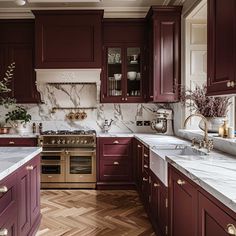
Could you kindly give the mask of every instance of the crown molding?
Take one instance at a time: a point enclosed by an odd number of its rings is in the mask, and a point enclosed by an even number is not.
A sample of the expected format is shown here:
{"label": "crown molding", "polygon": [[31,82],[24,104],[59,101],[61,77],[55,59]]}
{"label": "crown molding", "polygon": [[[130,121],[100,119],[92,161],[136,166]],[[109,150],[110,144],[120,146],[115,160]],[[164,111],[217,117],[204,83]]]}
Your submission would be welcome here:
{"label": "crown molding", "polygon": [[[32,10],[85,10],[83,9],[92,10],[96,10],[100,9],[101,11],[101,8],[95,7],[91,8],[85,7],[87,8],[79,7],[81,8],[75,7],[56,7],[58,8],[53,7],[49,8],[50,7],[43,7],[39,8],[0,8],[0,19],[32,19],[35,17],[31,11]],[[103,8],[104,12],[104,18],[144,18],[146,15],[149,9],[148,7],[128,7],[130,8],[124,7],[105,7]]]}

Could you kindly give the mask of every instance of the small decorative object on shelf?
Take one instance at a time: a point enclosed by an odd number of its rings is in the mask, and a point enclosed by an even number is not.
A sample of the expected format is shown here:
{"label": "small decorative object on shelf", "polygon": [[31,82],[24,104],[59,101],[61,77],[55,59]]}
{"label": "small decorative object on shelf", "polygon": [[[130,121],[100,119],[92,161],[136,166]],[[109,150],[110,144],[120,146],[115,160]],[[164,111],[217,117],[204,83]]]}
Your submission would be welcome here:
{"label": "small decorative object on shelf", "polygon": [[[223,123],[226,118],[227,112],[228,112],[228,108],[231,103],[230,101],[230,97],[223,96],[219,97],[211,97],[207,96],[207,85],[205,84],[201,86],[197,85],[193,90],[189,89],[185,89],[181,92],[181,96],[180,96],[182,104],[183,104],[187,107],[190,108],[190,112],[194,112],[202,115],[207,119],[209,124],[209,128],[208,132],[214,132],[218,133],[219,132],[219,128]],[[204,130],[204,123],[200,121],[199,126],[202,130]]]}

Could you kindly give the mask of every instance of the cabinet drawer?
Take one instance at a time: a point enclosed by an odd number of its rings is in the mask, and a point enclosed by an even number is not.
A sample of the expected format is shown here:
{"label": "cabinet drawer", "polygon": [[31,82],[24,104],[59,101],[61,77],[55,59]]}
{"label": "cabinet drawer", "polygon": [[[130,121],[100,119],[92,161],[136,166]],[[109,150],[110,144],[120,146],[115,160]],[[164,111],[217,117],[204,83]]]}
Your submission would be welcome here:
{"label": "cabinet drawer", "polygon": [[100,151],[100,158],[103,159],[107,159],[107,157],[113,158],[114,156],[117,157],[117,156],[128,157],[130,156],[131,148],[131,138],[102,138],[99,143]]}
{"label": "cabinet drawer", "polygon": [[16,204],[16,195],[17,187],[16,182],[17,178],[16,174],[13,174],[9,176],[4,180],[0,182],[0,189],[2,190],[0,193],[0,218],[2,217],[2,213],[3,215],[12,205]]}
{"label": "cabinet drawer", "polygon": [[0,146],[37,146],[37,139],[35,138],[0,138]]}
{"label": "cabinet drawer", "polygon": [[127,161],[113,160],[101,160],[100,163],[100,180],[103,181],[127,181],[131,179],[132,173],[130,165]]}

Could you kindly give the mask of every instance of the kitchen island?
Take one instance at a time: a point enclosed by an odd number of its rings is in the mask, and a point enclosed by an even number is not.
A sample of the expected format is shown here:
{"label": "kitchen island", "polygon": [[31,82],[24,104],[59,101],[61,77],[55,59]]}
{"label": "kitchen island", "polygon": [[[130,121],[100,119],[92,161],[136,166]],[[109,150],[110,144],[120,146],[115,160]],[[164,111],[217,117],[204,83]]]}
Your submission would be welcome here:
{"label": "kitchen island", "polygon": [[0,219],[0,235],[11,235],[15,236],[18,235],[22,236],[27,235],[35,235],[41,219],[40,208],[40,157],[39,155],[42,149],[37,147],[0,147]]}

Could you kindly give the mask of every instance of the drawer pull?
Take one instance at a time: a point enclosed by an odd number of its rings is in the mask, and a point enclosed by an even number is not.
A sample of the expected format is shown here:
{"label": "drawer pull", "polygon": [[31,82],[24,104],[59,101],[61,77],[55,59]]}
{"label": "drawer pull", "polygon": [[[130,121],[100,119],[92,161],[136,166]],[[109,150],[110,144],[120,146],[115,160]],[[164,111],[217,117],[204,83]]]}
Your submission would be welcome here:
{"label": "drawer pull", "polygon": [[115,144],[119,144],[119,142],[120,141],[116,140],[112,143]]}
{"label": "drawer pull", "polygon": [[5,227],[4,229],[0,229],[0,236],[7,236],[8,235],[8,231]]}
{"label": "drawer pull", "polygon": [[160,187],[160,184],[154,183],[154,187]]}
{"label": "drawer pull", "polygon": [[143,177],[143,181],[147,182],[149,180],[147,178]]}
{"label": "drawer pull", "polygon": [[5,193],[9,190],[8,189],[6,186],[1,186],[3,187],[0,187],[0,193]]}
{"label": "drawer pull", "polygon": [[51,175],[47,176],[48,178],[52,178],[54,176],[49,176]]}
{"label": "drawer pull", "polygon": [[34,168],[31,164],[30,166],[26,166],[26,169],[29,170],[33,170]]}
{"label": "drawer pull", "polygon": [[137,145],[138,148],[141,148],[141,145]]}
{"label": "drawer pull", "polygon": [[144,157],[148,157],[148,155],[146,154],[144,154]]}
{"label": "drawer pull", "polygon": [[187,183],[184,181],[184,180],[178,179],[177,182],[178,185],[183,185]]}
{"label": "drawer pull", "polygon": [[231,86],[231,82],[229,80],[227,83],[227,87],[230,87]]}
{"label": "drawer pull", "polygon": [[13,141],[9,141],[9,145],[14,145],[16,143]]}
{"label": "drawer pull", "polygon": [[112,164],[116,165],[119,165],[119,162],[116,161]]}
{"label": "drawer pull", "polygon": [[144,168],[148,169],[148,166],[146,165],[144,165]]}
{"label": "drawer pull", "polygon": [[236,229],[234,225],[232,224],[228,224],[227,227],[227,232],[229,235],[233,235],[236,236]]}

